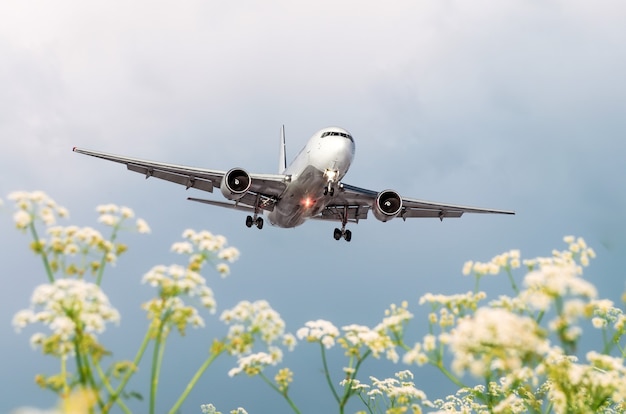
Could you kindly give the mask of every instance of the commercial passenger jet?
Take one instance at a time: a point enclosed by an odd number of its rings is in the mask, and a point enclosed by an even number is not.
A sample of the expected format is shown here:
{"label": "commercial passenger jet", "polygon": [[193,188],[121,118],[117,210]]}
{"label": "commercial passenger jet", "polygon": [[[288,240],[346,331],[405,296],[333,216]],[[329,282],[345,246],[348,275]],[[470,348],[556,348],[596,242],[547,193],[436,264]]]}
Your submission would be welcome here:
{"label": "commercial passenger jet", "polygon": [[324,128],[314,134],[288,167],[286,163],[284,126],[281,130],[279,174],[262,174],[250,173],[239,167],[223,171],[170,164],[120,156],[73,147],[73,151],[126,165],[129,170],[182,185],[211,193],[216,186],[229,202],[189,197],[189,200],[217,206],[247,211],[246,226],[261,229],[264,222],[261,216],[265,211],[271,224],[279,227],[290,228],[300,225],[308,219],[328,220],[341,223],[341,228],[334,228],[334,239],[352,240],[352,232],[346,228],[347,223],[366,219],[370,210],[378,220],[385,222],[397,217],[403,218],[424,217],[437,218],[460,217],[465,213],[515,214],[513,211],[497,210],[438,203],[403,197],[393,190],[374,191],[353,186],[341,181],[351,165],[355,152],[355,142],[350,133],[344,129],[337,127]]}

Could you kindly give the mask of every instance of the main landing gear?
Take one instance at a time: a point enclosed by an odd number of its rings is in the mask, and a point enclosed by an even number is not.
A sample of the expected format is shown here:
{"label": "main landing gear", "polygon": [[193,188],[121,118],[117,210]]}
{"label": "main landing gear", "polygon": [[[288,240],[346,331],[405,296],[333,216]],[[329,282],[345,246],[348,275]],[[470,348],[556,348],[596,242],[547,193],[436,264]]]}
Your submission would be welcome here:
{"label": "main landing gear", "polygon": [[258,229],[262,229],[263,227],[264,222],[262,217],[257,217],[253,218],[252,216],[247,216],[246,221],[246,227],[251,228],[254,224]]}
{"label": "main landing gear", "polygon": [[341,229],[337,228],[334,229],[333,236],[335,240],[339,240],[343,237],[346,242],[350,242],[352,237],[352,232],[346,229],[346,225],[348,221],[348,207],[344,205],[343,211],[341,217],[342,224]]}
{"label": "main landing gear", "polygon": [[347,243],[351,241],[352,234],[351,231],[346,229],[343,226],[342,229],[336,228],[335,227],[333,236],[335,240],[339,240],[343,237]]}

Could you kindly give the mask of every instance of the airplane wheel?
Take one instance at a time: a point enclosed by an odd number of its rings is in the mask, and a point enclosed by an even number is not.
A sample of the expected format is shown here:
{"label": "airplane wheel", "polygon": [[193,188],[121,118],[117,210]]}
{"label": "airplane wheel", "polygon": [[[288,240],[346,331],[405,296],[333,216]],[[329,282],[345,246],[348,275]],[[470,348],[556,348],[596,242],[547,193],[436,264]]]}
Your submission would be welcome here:
{"label": "airplane wheel", "polygon": [[333,234],[335,240],[339,240],[342,236],[342,233],[340,229],[336,228],[335,228],[334,232],[334,236]]}
{"label": "airplane wheel", "polygon": [[246,225],[248,228],[252,227],[253,223],[253,218],[251,216],[247,216],[246,221]]}
{"label": "airplane wheel", "polygon": [[328,189],[326,186],[324,189],[324,194],[323,192],[324,196],[328,195]]}
{"label": "airplane wheel", "polygon": [[258,217],[256,221],[256,225],[258,229],[262,229],[264,224],[264,222],[262,218],[260,217]]}
{"label": "airplane wheel", "polygon": [[352,234],[350,230],[345,230],[344,235],[343,235],[346,242],[350,242],[351,240]]}
{"label": "airplane wheel", "polygon": [[329,193],[331,197],[334,196],[334,187],[331,188]]}

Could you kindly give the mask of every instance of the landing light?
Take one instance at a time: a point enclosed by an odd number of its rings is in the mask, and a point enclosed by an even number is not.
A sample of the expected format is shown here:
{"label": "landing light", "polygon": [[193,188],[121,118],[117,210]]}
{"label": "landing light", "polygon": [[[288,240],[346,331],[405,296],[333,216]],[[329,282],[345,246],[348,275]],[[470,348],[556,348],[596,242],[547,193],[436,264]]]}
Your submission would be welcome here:
{"label": "landing light", "polygon": [[315,202],[311,197],[306,197],[301,200],[301,205],[306,208],[310,208]]}
{"label": "landing light", "polygon": [[335,181],[336,175],[337,177],[338,172],[334,170],[331,170],[327,169],[324,174],[328,181]]}

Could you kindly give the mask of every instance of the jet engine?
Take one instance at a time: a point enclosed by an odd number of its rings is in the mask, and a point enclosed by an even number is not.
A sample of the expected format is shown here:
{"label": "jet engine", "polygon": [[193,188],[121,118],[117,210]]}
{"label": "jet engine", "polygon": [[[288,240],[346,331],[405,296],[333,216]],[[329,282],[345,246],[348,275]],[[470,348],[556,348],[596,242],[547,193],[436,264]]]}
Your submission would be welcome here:
{"label": "jet engine", "polygon": [[383,222],[389,221],[398,215],[402,209],[402,198],[398,193],[392,190],[385,190],[378,194],[373,205],[373,215],[379,220]]}
{"label": "jet engine", "polygon": [[243,197],[251,186],[251,177],[243,168],[233,168],[225,174],[221,182],[220,188],[223,195],[230,200],[238,200]]}

